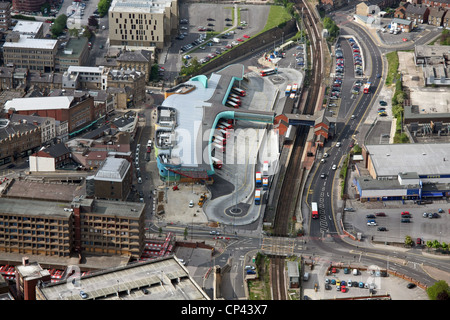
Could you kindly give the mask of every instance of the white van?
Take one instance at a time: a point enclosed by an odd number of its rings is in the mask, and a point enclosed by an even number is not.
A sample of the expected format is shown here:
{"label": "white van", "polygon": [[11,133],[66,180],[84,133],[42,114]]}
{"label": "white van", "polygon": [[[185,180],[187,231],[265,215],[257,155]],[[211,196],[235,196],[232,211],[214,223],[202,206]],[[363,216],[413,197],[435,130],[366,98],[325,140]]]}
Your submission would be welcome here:
{"label": "white van", "polygon": [[358,269],[353,269],[352,274],[354,275],[358,275]]}

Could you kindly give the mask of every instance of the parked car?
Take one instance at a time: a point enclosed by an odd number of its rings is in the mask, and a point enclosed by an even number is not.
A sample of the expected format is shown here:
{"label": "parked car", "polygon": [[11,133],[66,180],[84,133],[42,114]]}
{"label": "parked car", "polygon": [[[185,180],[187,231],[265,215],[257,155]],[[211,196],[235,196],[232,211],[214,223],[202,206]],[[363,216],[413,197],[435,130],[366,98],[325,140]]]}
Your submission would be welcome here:
{"label": "parked car", "polygon": [[405,212],[401,212],[402,217],[404,215],[409,215],[411,214],[407,211],[403,211]]}
{"label": "parked car", "polygon": [[402,218],[401,221],[403,223],[410,223],[411,222],[409,218]]}
{"label": "parked car", "polygon": [[378,212],[374,214],[377,216],[385,217],[387,215],[383,212]]}
{"label": "parked car", "polygon": [[365,218],[373,218],[373,220],[376,216],[373,214],[369,214],[365,216],[367,217]]}
{"label": "parked car", "polygon": [[378,227],[377,230],[380,231],[387,231],[387,228],[385,227]]}

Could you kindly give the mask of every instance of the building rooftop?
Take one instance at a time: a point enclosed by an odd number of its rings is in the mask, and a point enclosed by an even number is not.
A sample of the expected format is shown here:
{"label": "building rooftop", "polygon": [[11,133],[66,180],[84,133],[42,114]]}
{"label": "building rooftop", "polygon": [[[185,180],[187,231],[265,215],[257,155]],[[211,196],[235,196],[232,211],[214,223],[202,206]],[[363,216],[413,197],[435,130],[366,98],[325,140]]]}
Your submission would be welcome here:
{"label": "building rooftop", "polygon": [[17,24],[14,26],[13,31],[16,31],[23,35],[34,37],[40,30],[42,28],[43,22],[38,21],[22,20],[18,20]]}
{"label": "building rooftop", "polygon": [[105,300],[209,300],[209,298],[196,282],[191,278],[187,270],[177,260],[175,256],[172,256],[105,270],[91,274],[81,278],[76,287],[65,281],[61,281],[57,283],[47,283],[38,288],[47,300],[82,300],[80,293],[81,290],[88,294],[86,299]]}
{"label": "building rooftop", "polygon": [[65,109],[69,109],[74,98],[73,96],[58,96],[54,97],[44,97],[22,98],[15,98],[5,103],[5,111],[13,107],[16,111],[39,110],[48,110]]}
{"label": "building rooftop", "polygon": [[9,184],[8,188],[5,189],[4,197],[14,199],[12,198],[22,199],[19,201],[24,201],[23,199],[35,199],[51,201],[65,202],[70,203],[73,199],[74,196],[80,196],[85,194],[85,183],[76,184],[74,183],[47,182],[27,180],[19,180],[15,179],[13,183]]}
{"label": "building rooftop", "polygon": [[438,144],[416,144],[375,145],[367,145],[366,147],[369,152],[371,160],[374,166],[377,177],[396,176],[400,173],[405,171],[412,172],[417,172],[418,176],[429,175],[437,175],[450,174],[450,144],[446,143]]}
{"label": "building rooftop", "polygon": [[38,49],[53,50],[56,46],[58,41],[57,40],[47,39],[40,39],[28,38],[27,36],[21,35],[18,42],[5,42],[3,46],[5,48],[21,48]]}
{"label": "building rooftop", "polygon": [[71,214],[63,209],[71,207],[68,203],[51,201],[45,201],[29,199],[25,202],[23,199],[3,198],[0,202],[0,212],[7,214],[19,215],[32,216],[47,216],[50,218],[54,217],[63,218],[69,218]]}
{"label": "building rooftop", "polygon": [[104,162],[101,168],[100,168],[95,176],[95,180],[110,181],[114,181],[119,182],[123,181],[124,178],[131,165],[130,162],[125,159],[111,157],[107,157]]}
{"label": "building rooftop", "polygon": [[59,53],[60,59],[68,59],[79,58],[84,48],[87,44],[89,40],[85,37],[80,37],[78,38],[70,38],[66,45],[64,49]]}
{"label": "building rooftop", "polygon": [[172,3],[172,0],[113,0],[110,6],[109,12],[127,12],[150,13],[164,13],[166,7],[171,7]]}

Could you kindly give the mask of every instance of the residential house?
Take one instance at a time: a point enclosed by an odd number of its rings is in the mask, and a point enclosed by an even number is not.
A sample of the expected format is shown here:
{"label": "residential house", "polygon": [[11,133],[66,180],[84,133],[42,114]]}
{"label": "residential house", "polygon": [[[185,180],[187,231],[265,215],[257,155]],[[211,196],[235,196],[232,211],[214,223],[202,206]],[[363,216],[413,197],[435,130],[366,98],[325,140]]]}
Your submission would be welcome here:
{"label": "residential house", "polygon": [[450,0],[422,0],[422,5],[425,5],[429,7],[440,7],[446,9],[450,9]]}
{"label": "residential house", "polygon": [[407,21],[408,20],[410,20],[414,22],[414,26],[419,24],[428,23],[429,9],[427,6],[421,5],[407,5],[405,13]]}
{"label": "residential house", "polygon": [[443,19],[446,14],[446,10],[440,7],[431,7],[430,10],[428,20],[428,24],[433,25],[437,27],[442,26],[444,21],[443,20],[445,19]]}

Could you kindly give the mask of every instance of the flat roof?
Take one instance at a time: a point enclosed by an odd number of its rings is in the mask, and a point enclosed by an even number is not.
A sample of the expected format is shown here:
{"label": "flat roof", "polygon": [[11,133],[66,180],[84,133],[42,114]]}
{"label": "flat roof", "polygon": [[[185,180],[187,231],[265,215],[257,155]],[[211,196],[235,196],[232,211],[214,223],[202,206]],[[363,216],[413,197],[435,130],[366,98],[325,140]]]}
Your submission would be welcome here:
{"label": "flat roof", "polygon": [[0,202],[0,211],[3,214],[9,214],[31,216],[47,216],[50,218],[54,217],[63,218],[69,218],[72,213],[64,211],[64,208],[70,208],[70,204],[61,202],[48,201],[44,201],[29,199],[24,200],[24,199],[3,198]]}
{"label": "flat roof", "polygon": [[18,20],[17,24],[14,26],[13,31],[16,31],[24,35],[34,35],[38,33],[41,28],[44,22],[36,21],[22,20]]}
{"label": "flat roof", "polygon": [[123,158],[107,157],[104,162],[101,168],[100,168],[95,176],[94,180],[110,181],[121,182],[124,178],[131,165],[130,162]]}
{"label": "flat roof", "polygon": [[170,256],[120,267],[107,269],[103,271],[94,273],[81,278],[76,285],[71,285],[71,282],[63,281],[55,283],[48,283],[44,284],[38,288],[48,300],[83,300],[80,295],[81,290],[88,294],[86,299],[105,300],[211,300],[201,288],[190,276],[186,268],[177,260],[175,256]]}
{"label": "flat roof", "polygon": [[109,11],[114,12],[129,12],[150,13],[164,13],[166,7],[170,7],[173,0],[113,0],[110,6]]}
{"label": "flat roof", "polygon": [[52,50],[56,47],[57,43],[57,40],[47,39],[40,39],[28,38],[27,36],[21,35],[19,41],[15,42],[5,42],[3,46],[3,47],[8,48],[22,48],[39,49],[43,49]]}
{"label": "flat roof", "polygon": [[95,67],[81,66],[69,66],[67,71],[68,73],[77,72],[91,72],[102,73],[104,67],[102,66]]}
{"label": "flat roof", "polygon": [[370,145],[366,145],[367,150],[369,151],[370,157],[375,169],[377,177],[381,176],[396,176],[402,172],[417,172],[418,175],[435,175],[450,174],[450,143],[424,144],[413,143],[415,144]]}
{"label": "flat roof", "polygon": [[40,110],[48,110],[65,109],[69,109],[74,98],[73,96],[56,96],[54,97],[44,97],[22,98],[15,98],[6,102],[4,109],[7,110],[13,108],[17,111]]}

